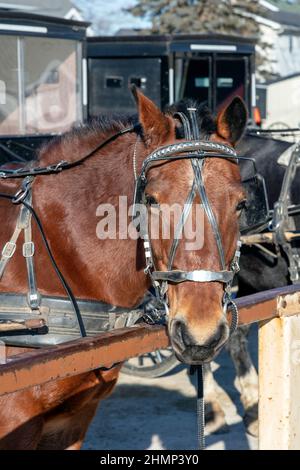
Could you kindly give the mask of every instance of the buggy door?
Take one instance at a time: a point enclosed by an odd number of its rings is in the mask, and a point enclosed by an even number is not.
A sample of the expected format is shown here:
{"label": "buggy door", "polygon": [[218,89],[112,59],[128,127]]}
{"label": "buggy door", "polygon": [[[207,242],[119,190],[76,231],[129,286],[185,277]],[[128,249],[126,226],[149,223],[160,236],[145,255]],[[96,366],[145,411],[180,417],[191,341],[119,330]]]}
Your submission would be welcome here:
{"label": "buggy door", "polygon": [[123,112],[136,112],[134,101],[128,89],[130,85],[135,84],[152,100],[160,107],[161,106],[162,58],[126,57],[116,57],[112,58],[89,58],[89,116],[94,117],[102,113]]}
{"label": "buggy door", "polygon": [[250,68],[249,57],[246,56],[236,55],[221,56],[217,54],[210,54],[206,55],[202,54],[197,57],[190,57],[186,56],[180,57],[176,57],[175,66],[175,101],[185,98],[191,98],[205,104],[215,112],[224,106],[235,96],[240,96],[244,100],[250,110],[250,83]]}
{"label": "buggy door", "polygon": [[177,57],[175,63],[175,101],[178,101],[184,98],[189,98],[194,99],[201,103],[204,103],[211,108],[212,106],[212,60],[210,56],[204,56],[197,58],[189,58],[185,56],[183,57]]}
{"label": "buggy door", "polygon": [[222,56],[217,56],[214,65],[214,99],[213,108],[217,111],[225,106],[236,96],[240,96],[246,103],[249,109],[250,102],[249,101],[250,87],[249,64],[249,58],[244,56]]}

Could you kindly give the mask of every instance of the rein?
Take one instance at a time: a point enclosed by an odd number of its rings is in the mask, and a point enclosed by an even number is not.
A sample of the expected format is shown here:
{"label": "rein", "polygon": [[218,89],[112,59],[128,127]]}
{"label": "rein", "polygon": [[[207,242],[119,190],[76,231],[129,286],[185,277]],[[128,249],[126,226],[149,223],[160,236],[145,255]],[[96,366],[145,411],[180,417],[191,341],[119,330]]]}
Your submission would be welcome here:
{"label": "rein", "polygon": [[87,337],[86,332],[79,307],[76,299],[73,293],[71,288],[64,277],[59,268],[56,262],[51,250],[44,231],[41,221],[36,212],[31,205],[26,202],[22,200],[15,202],[15,196],[0,193],[0,197],[10,200],[13,204],[22,204],[30,213],[34,219],[41,235],[45,248],[57,275],[71,303],[75,312],[77,319],[80,331],[82,337]]}
{"label": "rein", "polygon": [[50,174],[60,173],[61,171],[73,168],[80,165],[90,158],[96,153],[107,145],[126,133],[138,131],[140,129],[140,125],[138,124],[123,129],[109,137],[100,144],[90,152],[83,157],[78,160],[74,162],[69,162],[63,160],[57,163],[43,167],[36,167],[29,170],[21,168],[21,169],[10,170],[8,169],[1,169],[0,174],[0,178],[6,179],[11,178],[23,178],[29,176],[49,175]]}

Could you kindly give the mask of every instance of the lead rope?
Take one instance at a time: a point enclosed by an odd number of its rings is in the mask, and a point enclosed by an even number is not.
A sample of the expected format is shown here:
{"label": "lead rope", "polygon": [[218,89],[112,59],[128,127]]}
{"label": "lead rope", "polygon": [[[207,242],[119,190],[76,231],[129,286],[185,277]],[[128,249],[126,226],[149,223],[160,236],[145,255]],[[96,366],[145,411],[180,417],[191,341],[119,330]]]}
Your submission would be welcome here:
{"label": "lead rope", "polygon": [[[204,368],[202,364],[198,366],[190,366],[190,375],[194,375],[196,371],[197,389],[197,436],[198,450],[205,450],[205,411],[204,388]],[[230,329],[230,336],[234,333],[238,325],[238,310],[235,302],[231,300],[230,302],[232,307],[232,317]]]}
{"label": "lead rope", "polygon": [[[195,178],[191,192],[193,193],[195,182],[196,181],[200,196],[206,210],[206,214],[210,222],[216,240],[221,262],[222,269],[225,269],[225,258],[220,234],[214,214],[211,209],[206,193],[202,179],[201,170],[204,160],[200,161],[196,159],[192,161]],[[204,372],[203,365],[191,366],[190,373],[192,376],[196,371],[197,391],[197,441],[199,450],[205,450],[205,410],[204,387]],[[192,132],[188,118],[182,113],[176,113],[183,124],[185,137],[190,140],[194,139],[199,140],[200,138],[195,108],[188,108],[192,124]],[[231,305],[232,316],[230,330],[230,337],[234,332],[238,325],[238,310],[236,305],[231,298],[231,282],[228,282],[225,291],[223,300],[224,304],[224,312],[226,313],[229,305]],[[235,272],[239,271],[240,242],[238,242],[236,251],[232,262],[231,269]],[[178,240],[174,239],[171,251],[171,261],[168,269],[171,269],[171,265],[173,261],[178,242]]]}
{"label": "lead rope", "polygon": [[201,366],[196,366],[197,380],[197,432],[198,450],[205,450],[205,411],[204,388],[204,372],[203,365],[199,365]]}
{"label": "lead rope", "polygon": [[[189,108],[190,116],[193,126],[193,134],[191,130],[188,118],[182,113],[176,113],[183,125],[185,137],[190,140],[181,144],[176,144],[163,147],[150,154],[144,162],[140,174],[137,178],[136,163],[136,153],[137,141],[134,147],[133,158],[133,170],[136,183],[134,199],[134,206],[138,203],[144,203],[145,188],[147,183],[146,174],[148,166],[152,161],[162,161],[175,156],[181,151],[186,152],[188,149],[197,153],[186,156],[178,156],[178,158],[190,158],[195,176],[192,188],[186,201],[184,210],[175,231],[175,235],[169,255],[168,267],[169,271],[156,271],[153,258],[147,224],[145,221],[140,221],[139,226],[140,237],[144,242],[144,249],[146,264],[145,273],[149,276],[156,295],[156,299],[160,305],[158,309],[154,308],[150,313],[146,312],[143,317],[146,322],[152,324],[165,320],[168,315],[168,308],[167,291],[168,281],[179,282],[190,280],[198,282],[215,281],[225,282],[226,286],[223,298],[224,311],[225,315],[229,305],[232,304],[232,320],[230,330],[230,335],[234,332],[238,324],[237,309],[231,298],[231,284],[234,273],[238,271],[239,248],[239,242],[230,271],[226,271],[225,260],[221,238],[216,220],[206,195],[201,173],[201,169],[205,158],[214,154],[205,152],[208,147],[216,146],[223,152],[229,152],[229,148],[199,140],[200,136],[198,131],[196,113],[196,108]],[[180,271],[172,271],[172,265],[178,244],[180,234],[194,198],[195,185],[198,190],[205,207],[206,214],[214,233],[221,261],[222,271],[217,272],[205,271],[194,271],[190,272]],[[204,450],[205,446],[204,433],[205,421],[203,383],[203,371],[202,366],[191,366],[191,373],[197,372],[197,399],[198,441],[200,450]],[[236,157],[234,150],[230,149],[230,156]],[[197,157],[201,157],[200,163]],[[217,273],[219,277],[215,278]]]}

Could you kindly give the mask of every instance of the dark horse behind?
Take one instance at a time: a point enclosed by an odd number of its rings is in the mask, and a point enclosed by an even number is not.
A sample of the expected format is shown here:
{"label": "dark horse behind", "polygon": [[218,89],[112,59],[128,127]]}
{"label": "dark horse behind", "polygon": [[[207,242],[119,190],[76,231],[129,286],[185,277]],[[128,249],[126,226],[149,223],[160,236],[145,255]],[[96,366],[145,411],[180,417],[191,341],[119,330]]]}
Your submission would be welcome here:
{"label": "dark horse behind", "polygon": [[[241,269],[238,277],[239,281],[239,296],[248,295],[252,293],[290,284],[290,278],[288,268],[288,260],[282,250],[277,251],[271,246],[266,246],[275,256],[270,255],[254,246],[243,246],[240,267]],[[258,171],[265,179],[270,209],[273,210],[275,204],[279,198],[286,167],[278,163],[279,157],[291,147],[291,143],[267,137],[255,136],[246,134],[240,143],[238,149],[241,154],[255,158]],[[291,185],[291,202],[294,204],[300,204],[300,168],[299,166]],[[300,229],[300,215],[294,216],[295,228]],[[296,240],[295,247],[300,248],[300,244]]]}

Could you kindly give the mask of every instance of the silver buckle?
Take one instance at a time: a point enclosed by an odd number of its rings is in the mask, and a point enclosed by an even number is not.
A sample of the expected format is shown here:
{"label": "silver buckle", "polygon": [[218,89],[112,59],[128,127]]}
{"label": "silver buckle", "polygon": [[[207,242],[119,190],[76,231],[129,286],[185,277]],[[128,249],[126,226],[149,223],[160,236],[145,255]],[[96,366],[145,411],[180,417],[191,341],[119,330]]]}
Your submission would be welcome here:
{"label": "silver buckle", "polygon": [[25,242],[23,245],[23,250],[22,248],[23,256],[26,258],[33,257],[35,251],[35,247],[33,242]]}
{"label": "silver buckle", "polygon": [[14,254],[16,249],[16,243],[10,241],[6,243],[2,251],[2,255],[3,257],[9,259],[10,257],[11,259]]}

